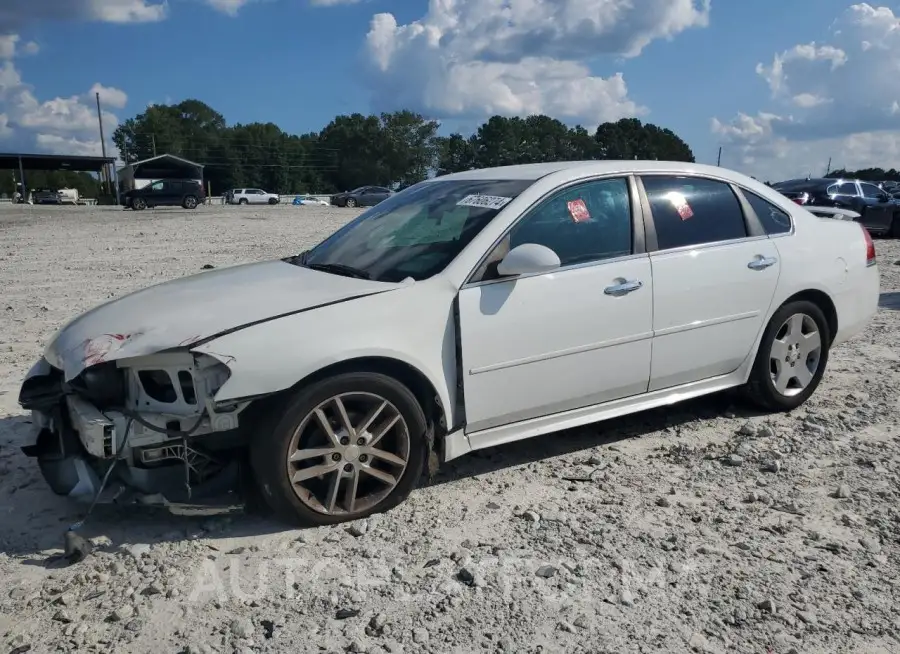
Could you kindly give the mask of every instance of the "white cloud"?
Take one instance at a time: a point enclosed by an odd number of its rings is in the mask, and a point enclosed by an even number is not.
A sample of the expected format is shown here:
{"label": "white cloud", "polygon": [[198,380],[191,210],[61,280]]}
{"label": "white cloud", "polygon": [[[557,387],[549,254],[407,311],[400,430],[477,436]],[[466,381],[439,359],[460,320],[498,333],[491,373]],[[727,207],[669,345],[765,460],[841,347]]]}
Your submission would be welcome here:
{"label": "white cloud", "polygon": [[310,0],[310,4],[314,6],[327,7],[340,5],[344,5],[357,4],[362,0]]}
{"label": "white cloud", "polygon": [[0,139],[9,138],[13,133],[12,127],[9,127],[9,121],[8,116],[4,113],[0,113]]}
{"label": "white cloud", "polygon": [[430,0],[428,13],[419,20],[400,26],[392,14],[383,13],[373,16],[365,47],[374,71],[371,79],[376,106],[413,108],[432,115],[480,117],[494,113],[509,114],[546,113],[562,119],[595,123],[644,113],[645,109],[629,98],[626,84],[620,73],[607,78],[593,75],[586,62],[602,55],[638,56],[653,40],[670,39],[688,28],[708,25],[710,0]]}
{"label": "white cloud", "polygon": [[94,100],[99,92],[101,105],[105,105],[120,109],[125,107],[128,101],[128,97],[125,92],[114,87],[106,87],[99,83],[95,83],[91,88],[87,95],[89,100]]}
{"label": "white cloud", "polygon": [[[50,134],[38,133],[35,140],[39,149],[51,153],[62,153],[75,156],[102,156],[102,149],[99,137],[95,139],[81,139],[73,137],[65,137],[54,134]],[[108,156],[117,156],[117,152],[111,154],[108,148],[107,153]]]}
{"label": "white cloud", "polygon": [[232,16],[236,16],[241,8],[253,0],[205,0],[206,4],[217,10]]}
{"label": "white cloud", "polygon": [[167,0],[1,0],[0,5],[0,32],[11,32],[28,23],[44,20],[58,21],[62,20],[91,21],[115,23],[137,23],[156,22],[165,19],[168,13]]}
{"label": "white cloud", "polygon": [[[0,64],[0,115],[4,115],[5,134],[12,137],[15,149],[26,151],[37,149],[52,152],[74,154],[84,153],[90,150],[100,152],[99,127],[94,93],[100,91],[102,104],[120,109],[127,101],[127,95],[121,90],[96,84],[88,91],[81,95],[40,100],[29,85],[24,82],[13,61],[8,60]],[[105,109],[102,113],[108,151],[115,153],[110,138],[118,123],[118,116]]]}
{"label": "white cloud", "polygon": [[753,115],[741,113],[728,122],[712,119],[712,130],[724,143],[723,164],[775,180],[799,175],[823,173],[831,156],[832,168],[895,167],[900,148],[900,17],[889,8],[860,3],[851,6],[834,21],[827,43],[801,44],[775,55],[770,65],[758,64],[755,70],[771,90],[771,108]]}

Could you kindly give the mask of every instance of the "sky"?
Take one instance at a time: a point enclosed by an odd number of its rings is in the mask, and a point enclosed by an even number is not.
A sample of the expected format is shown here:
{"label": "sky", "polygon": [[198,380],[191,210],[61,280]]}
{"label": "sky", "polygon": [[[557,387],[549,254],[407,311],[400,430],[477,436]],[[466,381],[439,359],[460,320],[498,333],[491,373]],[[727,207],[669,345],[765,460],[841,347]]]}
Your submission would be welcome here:
{"label": "sky", "polygon": [[108,150],[116,154],[109,138],[117,124],[155,104],[198,98],[224,115],[228,123],[273,122],[292,134],[321,130],[336,114],[411,109],[442,122],[442,133],[472,131],[491,114],[527,116],[538,112],[593,129],[601,122],[632,116],[671,129],[688,142],[700,163],[715,163],[721,146],[723,165],[770,181],[825,172],[830,158],[832,168],[900,167],[900,2],[852,3],[844,0],[359,0],[0,0],[0,151],[100,154],[95,95],[100,92]]}

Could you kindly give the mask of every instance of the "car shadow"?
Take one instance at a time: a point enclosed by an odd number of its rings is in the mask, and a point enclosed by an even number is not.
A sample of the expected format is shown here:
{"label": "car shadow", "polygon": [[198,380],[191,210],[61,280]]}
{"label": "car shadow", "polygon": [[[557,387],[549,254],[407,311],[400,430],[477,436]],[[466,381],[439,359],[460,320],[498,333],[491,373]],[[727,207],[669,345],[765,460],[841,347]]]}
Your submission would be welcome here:
{"label": "car shadow", "polygon": [[[19,448],[31,428],[29,415],[0,417],[0,526],[0,553],[17,558],[24,564],[45,567],[62,567],[69,564],[61,556],[66,529],[84,518],[86,506],[54,494],[44,481],[36,461],[24,455]],[[684,402],[674,407],[665,407],[475,452],[443,465],[432,478],[423,480],[420,488],[440,485],[525,464],[594,449],[700,419],[709,419],[726,415],[741,419],[762,415],[740,402],[734,392],[725,392]],[[199,538],[211,549],[216,549],[216,541],[273,534],[301,534],[300,530],[268,517],[262,512],[246,507],[239,492],[235,491],[191,505],[164,506],[125,504],[98,504],[78,532],[87,539],[102,535],[115,544],[150,544],[179,542]]]}
{"label": "car shadow", "polygon": [[885,292],[880,294],[879,301],[879,308],[891,310],[900,310],[900,292]]}
{"label": "car shadow", "polygon": [[633,438],[637,438],[667,428],[676,428],[696,420],[729,416],[738,419],[746,419],[766,414],[748,405],[734,389],[681,402],[677,405],[658,408],[607,420],[473,452],[443,465],[433,477],[421,486],[434,486],[557,457],[584,452]]}

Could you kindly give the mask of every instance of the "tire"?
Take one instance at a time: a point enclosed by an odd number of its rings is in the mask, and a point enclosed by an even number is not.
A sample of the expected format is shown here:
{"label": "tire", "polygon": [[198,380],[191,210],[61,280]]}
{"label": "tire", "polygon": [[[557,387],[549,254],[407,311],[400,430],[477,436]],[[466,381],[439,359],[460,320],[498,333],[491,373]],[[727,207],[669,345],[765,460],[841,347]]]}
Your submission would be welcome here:
{"label": "tire", "polygon": [[268,200],[268,204],[271,205],[275,205],[279,202],[277,198],[271,198]]}
{"label": "tire", "polygon": [[900,238],[900,212],[893,214],[891,225],[888,231],[888,235],[892,238]]}
{"label": "tire", "polygon": [[347,198],[346,203],[345,201],[345,206],[349,208],[355,208],[357,205],[357,201],[353,198]]}
{"label": "tire", "polygon": [[246,205],[249,203],[247,199],[245,198],[240,198],[238,202],[239,205]]}
{"label": "tire", "polygon": [[140,197],[132,199],[131,204],[133,210],[139,211],[147,208],[147,204],[145,200]]}
{"label": "tire", "polygon": [[[821,309],[811,301],[801,300],[785,304],[776,311],[764,332],[746,388],[749,398],[760,407],[773,411],[789,411],[798,407],[806,401],[817,388],[826,369],[832,337],[828,323]],[[808,358],[804,361],[804,349],[791,349],[797,340],[803,341],[802,336],[808,336],[814,328],[819,334],[819,348],[817,352],[808,352]],[[793,370],[800,374],[806,364],[806,373],[790,379],[784,393],[777,387],[773,376],[778,374],[779,368],[786,371],[786,376],[791,375]],[[797,331],[797,325],[803,323],[799,335],[789,333],[785,334],[785,329]],[[776,347],[781,348],[786,358],[774,357]],[[776,339],[791,346],[786,351],[783,345],[776,345]],[[787,368],[787,357],[793,359],[792,368]],[[800,378],[809,376],[808,380]],[[787,327],[790,320],[793,324]]]}
{"label": "tire", "polygon": [[194,195],[189,195],[184,197],[182,204],[183,208],[188,209],[196,209],[199,205],[198,200]]}
{"label": "tire", "polygon": [[[393,378],[378,373],[363,372],[341,374],[304,388],[285,400],[281,411],[272,411],[270,422],[264,421],[250,446],[250,462],[261,493],[277,517],[287,522],[305,526],[315,526],[335,524],[390,510],[404,500],[420,480],[427,457],[426,422],[422,408],[411,391]],[[357,447],[340,427],[334,397],[340,397],[351,424],[358,427],[369,411],[378,406],[383,410],[363,434],[364,439],[372,436],[368,429],[376,431],[388,423],[392,425],[378,442],[379,447]],[[334,441],[329,438],[314,415],[317,409],[324,412],[333,429]],[[314,468],[324,471],[317,477],[308,475],[295,486],[290,477]],[[347,503],[348,490],[354,479],[358,481],[355,503]],[[304,451],[308,456],[292,464],[289,458]],[[395,457],[393,462],[381,458],[388,455]]]}

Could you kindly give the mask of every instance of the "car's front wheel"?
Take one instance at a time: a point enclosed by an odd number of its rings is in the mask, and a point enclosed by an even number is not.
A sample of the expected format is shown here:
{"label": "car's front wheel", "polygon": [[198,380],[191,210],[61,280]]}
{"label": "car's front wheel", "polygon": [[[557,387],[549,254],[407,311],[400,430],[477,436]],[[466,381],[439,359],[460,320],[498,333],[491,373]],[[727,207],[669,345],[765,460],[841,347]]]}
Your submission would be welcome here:
{"label": "car's front wheel", "polygon": [[355,208],[357,205],[357,201],[353,198],[347,198],[345,205],[346,207],[351,208]]}
{"label": "car's front wheel", "polygon": [[267,426],[250,442],[251,465],[262,495],[277,515],[290,522],[308,525],[334,524],[389,510],[404,500],[419,481],[426,461],[426,420],[422,409],[412,392],[393,378],[381,374],[365,372],[342,374],[322,381],[300,391],[286,403],[284,411],[274,425]]}
{"label": "car's front wheel", "polygon": [[270,205],[274,205],[278,204],[278,199],[273,197],[274,198],[269,198],[268,203]]}
{"label": "car's front wheel", "polygon": [[131,204],[133,210],[142,210],[146,208],[147,204],[145,200],[140,197],[132,199]]}
{"label": "car's front wheel", "polygon": [[791,410],[803,404],[812,394],[820,383],[827,363],[831,338],[828,322],[819,306],[809,301],[801,300],[788,303],[776,311],[763,335],[747,387],[750,398],[757,404],[768,410],[783,411]]}

